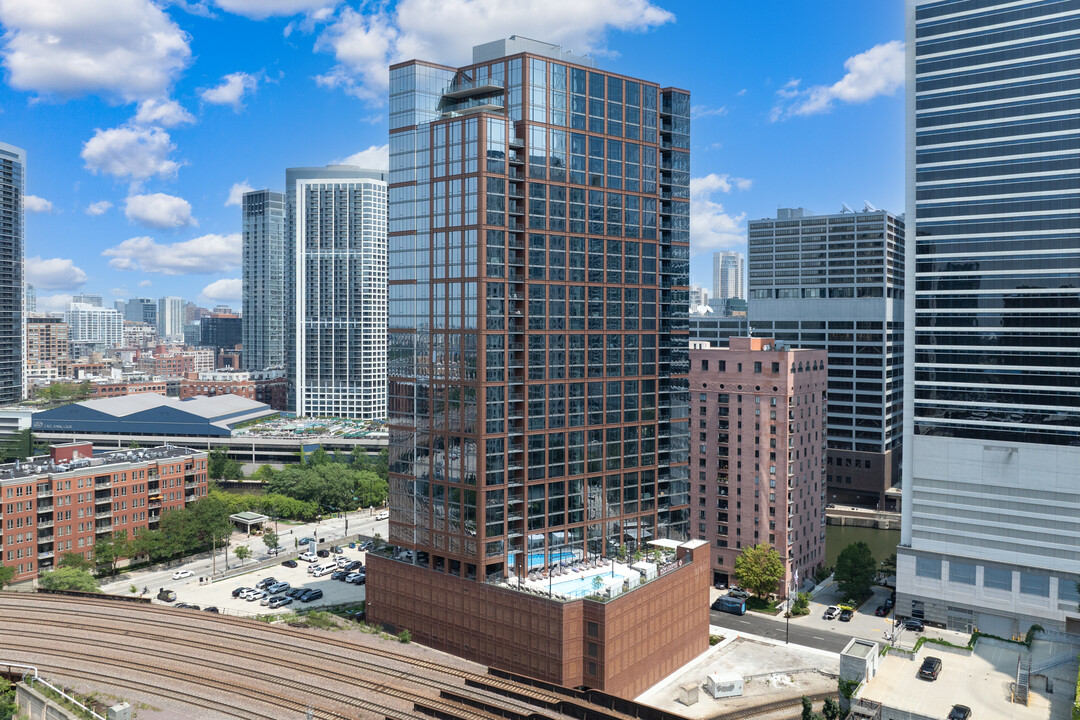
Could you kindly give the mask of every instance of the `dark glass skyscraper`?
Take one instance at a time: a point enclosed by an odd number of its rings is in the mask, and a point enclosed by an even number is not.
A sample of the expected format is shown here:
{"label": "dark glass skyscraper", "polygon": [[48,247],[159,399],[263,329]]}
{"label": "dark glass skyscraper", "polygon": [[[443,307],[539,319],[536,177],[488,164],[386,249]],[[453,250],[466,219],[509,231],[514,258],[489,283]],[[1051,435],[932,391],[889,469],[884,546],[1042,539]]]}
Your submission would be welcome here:
{"label": "dark glass skyscraper", "polygon": [[[657,539],[689,539],[688,397],[689,93],[598,70],[591,62],[544,43],[515,37],[474,47],[473,63],[459,69],[413,60],[390,68],[390,309],[389,313],[390,537],[398,556],[432,572],[490,584],[562,562],[613,555]],[[368,588],[375,606],[414,601]]]}
{"label": "dark glass skyscraper", "polygon": [[689,93],[599,71],[549,45],[514,39],[478,46],[471,65],[457,69],[412,62],[391,68],[390,383],[391,539],[433,570],[485,581],[530,570],[570,557],[598,554],[659,537],[686,539],[688,530],[687,305],[688,289]]}
{"label": "dark glass skyscraper", "polygon": [[243,244],[243,364],[247,370],[260,370],[285,365],[285,322],[286,308],[285,285],[285,202],[283,194],[267,190],[259,190],[245,193],[242,200]]}
{"label": "dark glass skyscraper", "polygon": [[898,562],[898,613],[1007,637],[1022,633],[1034,622],[1047,628],[1079,630],[1076,585],[1080,572],[1080,340],[1080,118],[1080,1],[909,0],[907,58],[907,268],[910,278],[906,301],[903,523]]}
{"label": "dark glass skyscraper", "polygon": [[22,149],[0,142],[0,403],[12,403],[20,401],[23,396],[24,357],[23,340],[23,307],[24,225],[23,208],[25,165],[25,154]]}

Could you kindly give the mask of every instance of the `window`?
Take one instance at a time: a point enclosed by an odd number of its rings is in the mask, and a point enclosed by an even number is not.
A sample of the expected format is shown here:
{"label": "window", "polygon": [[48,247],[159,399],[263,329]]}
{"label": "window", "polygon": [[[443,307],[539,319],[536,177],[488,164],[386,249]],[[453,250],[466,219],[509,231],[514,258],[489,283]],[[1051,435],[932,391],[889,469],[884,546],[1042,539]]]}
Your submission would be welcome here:
{"label": "window", "polygon": [[1020,572],[1020,592],[1023,594],[1044,597],[1049,597],[1049,576],[1036,575]]}
{"label": "window", "polygon": [[702,359],[701,362],[701,370],[704,371],[708,371],[709,369],[709,361],[706,359]]}
{"label": "window", "polygon": [[754,362],[753,366],[754,368],[754,373],[761,373],[762,371],[762,363],[760,362]]}
{"label": "window", "polygon": [[999,589],[1011,591],[1013,584],[1011,571],[997,568],[988,567],[984,567],[984,577],[983,586],[989,588]]}
{"label": "window", "polygon": [[1080,603],[1080,591],[1078,591],[1077,583],[1076,579],[1058,578],[1058,599],[1068,601],[1074,603]]}
{"label": "window", "polygon": [[938,558],[932,558],[916,557],[916,576],[937,579],[941,579],[941,560]]}
{"label": "window", "polygon": [[949,566],[949,578],[950,582],[972,585],[976,585],[976,567],[974,564],[962,563],[955,561],[950,561]]}

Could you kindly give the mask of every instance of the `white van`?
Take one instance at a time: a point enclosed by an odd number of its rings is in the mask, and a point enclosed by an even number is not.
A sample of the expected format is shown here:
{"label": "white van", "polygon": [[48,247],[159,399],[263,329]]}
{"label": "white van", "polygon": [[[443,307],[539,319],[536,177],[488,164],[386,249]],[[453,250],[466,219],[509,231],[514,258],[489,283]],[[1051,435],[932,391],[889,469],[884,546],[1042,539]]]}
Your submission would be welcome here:
{"label": "white van", "polygon": [[376,521],[388,520],[390,515],[388,511],[385,510],[378,513],[375,517]]}
{"label": "white van", "polygon": [[332,565],[325,565],[315,566],[312,573],[313,577],[320,577],[334,572],[338,570],[336,564]]}

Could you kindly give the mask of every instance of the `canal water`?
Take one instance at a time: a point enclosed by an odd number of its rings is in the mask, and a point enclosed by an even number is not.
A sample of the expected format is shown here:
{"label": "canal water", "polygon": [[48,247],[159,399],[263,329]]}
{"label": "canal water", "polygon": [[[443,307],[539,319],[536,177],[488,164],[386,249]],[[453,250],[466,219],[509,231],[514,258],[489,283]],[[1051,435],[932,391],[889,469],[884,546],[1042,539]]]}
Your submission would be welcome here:
{"label": "canal water", "polygon": [[867,543],[875,559],[879,563],[896,552],[896,547],[900,539],[900,531],[835,525],[826,525],[826,559],[825,566],[830,567],[835,566],[836,560],[844,548],[853,543],[860,541]]}

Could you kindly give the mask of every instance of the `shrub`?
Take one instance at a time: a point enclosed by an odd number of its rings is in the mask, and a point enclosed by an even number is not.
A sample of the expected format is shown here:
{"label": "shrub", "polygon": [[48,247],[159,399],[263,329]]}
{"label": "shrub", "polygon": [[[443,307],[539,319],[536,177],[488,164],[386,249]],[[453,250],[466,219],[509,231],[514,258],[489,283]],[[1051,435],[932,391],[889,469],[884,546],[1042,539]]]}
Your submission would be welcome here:
{"label": "shrub", "polygon": [[710,646],[714,646],[721,642],[724,639],[723,636],[715,635],[710,634],[709,638],[709,642]]}
{"label": "shrub", "polygon": [[412,638],[411,633],[408,629],[402,629],[397,636],[397,638],[401,643],[406,644],[410,643]]}

